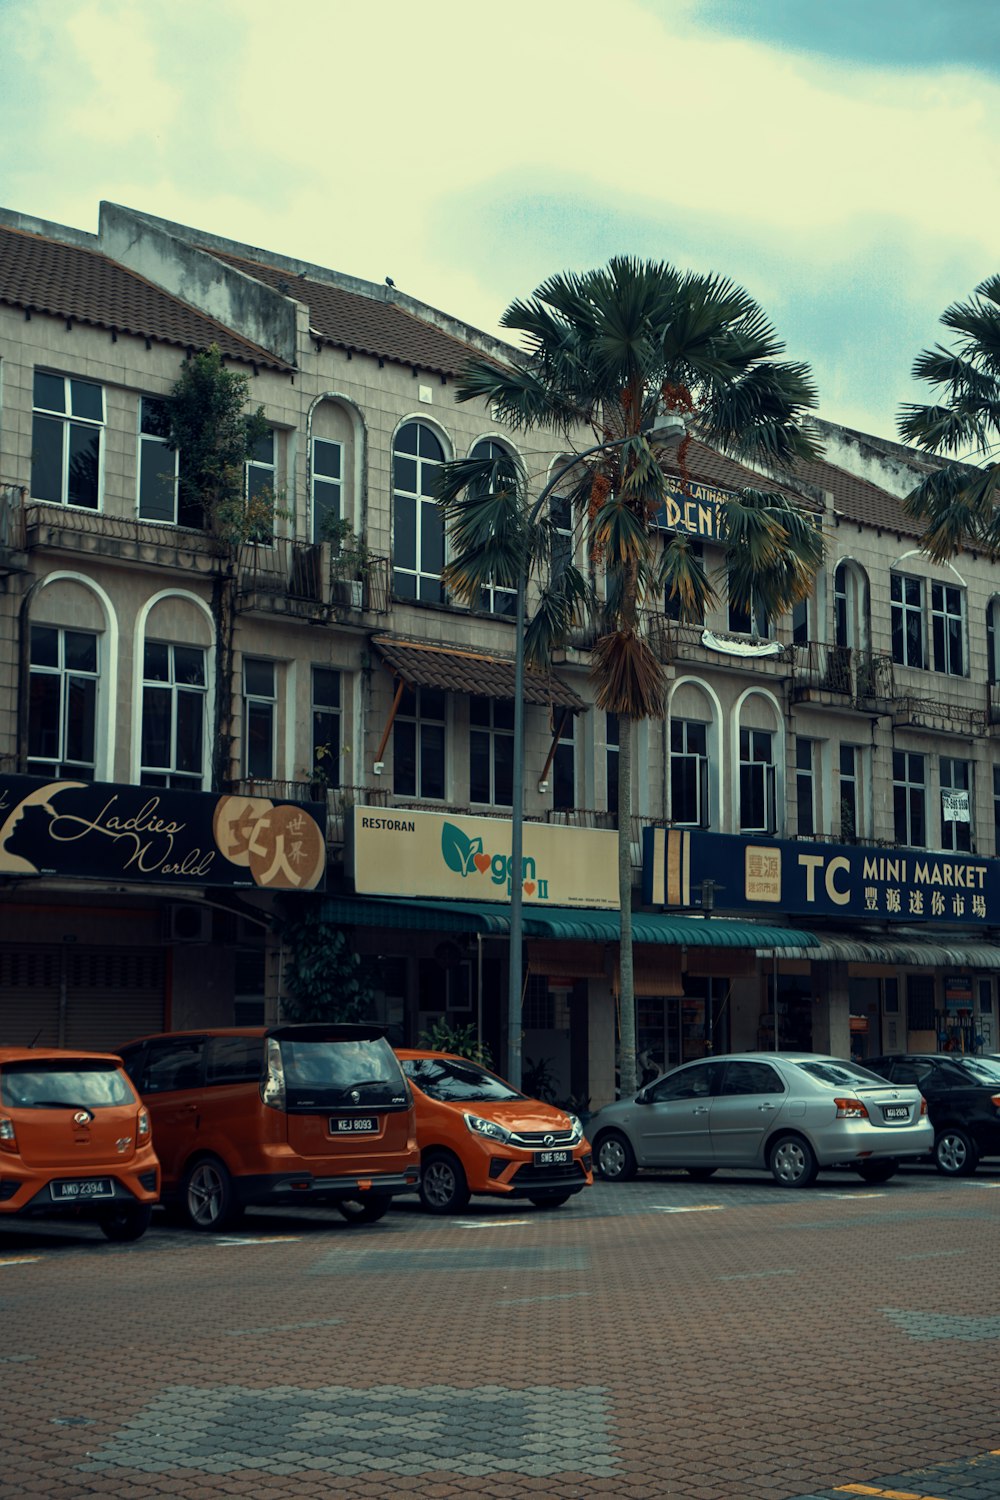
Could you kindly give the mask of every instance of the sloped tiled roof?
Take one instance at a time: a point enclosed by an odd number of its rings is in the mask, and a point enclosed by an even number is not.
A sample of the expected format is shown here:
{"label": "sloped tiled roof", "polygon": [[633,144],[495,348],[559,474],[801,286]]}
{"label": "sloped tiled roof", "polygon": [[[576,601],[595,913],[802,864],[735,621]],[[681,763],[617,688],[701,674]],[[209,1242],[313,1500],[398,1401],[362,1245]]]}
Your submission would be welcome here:
{"label": "sloped tiled roof", "polygon": [[[451,692],[476,695],[507,701],[513,701],[515,668],[513,659],[447,647],[383,636],[372,637],[372,644],[392,671],[410,686],[423,686]],[[529,703],[581,710],[586,706],[572,688],[555,676],[526,668],[524,699]]]}
{"label": "sloped tiled roof", "polygon": [[710,486],[728,490],[752,488],[780,493],[807,509],[822,509],[821,503],[795,488],[793,483],[786,484],[771,476],[752,469],[746,465],[715,450],[692,436],[687,443],[682,466],[678,454],[679,444],[667,444],[663,458],[664,470]]}
{"label": "sloped tiled roof", "polygon": [[832,494],[834,510],[844,519],[910,537],[922,536],[921,525],[906,515],[901,498],[869,481],[824,460],[798,461],[795,468],[796,474],[808,483]]}
{"label": "sloped tiled roof", "polygon": [[394,303],[347,290],[294,272],[260,263],[211,247],[208,252],[229,265],[308,306],[312,331],[323,343],[442,375],[456,375],[479,350]]}
{"label": "sloped tiled roof", "polygon": [[98,251],[0,225],[0,303],[188,349],[203,350],[215,343],[224,355],[244,363],[284,370],[291,368],[278,357],[234,333]]}

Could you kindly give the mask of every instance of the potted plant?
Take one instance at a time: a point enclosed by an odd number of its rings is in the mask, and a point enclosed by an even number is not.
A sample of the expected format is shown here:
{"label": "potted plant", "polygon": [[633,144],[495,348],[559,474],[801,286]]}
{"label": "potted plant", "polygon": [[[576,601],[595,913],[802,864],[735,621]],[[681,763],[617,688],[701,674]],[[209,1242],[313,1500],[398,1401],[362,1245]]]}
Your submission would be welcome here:
{"label": "potted plant", "polygon": [[365,587],[370,565],[370,553],[366,541],[356,533],[346,518],[328,516],[324,521],[320,531],[321,540],[331,545],[331,583],[333,597],[358,609],[363,608]]}

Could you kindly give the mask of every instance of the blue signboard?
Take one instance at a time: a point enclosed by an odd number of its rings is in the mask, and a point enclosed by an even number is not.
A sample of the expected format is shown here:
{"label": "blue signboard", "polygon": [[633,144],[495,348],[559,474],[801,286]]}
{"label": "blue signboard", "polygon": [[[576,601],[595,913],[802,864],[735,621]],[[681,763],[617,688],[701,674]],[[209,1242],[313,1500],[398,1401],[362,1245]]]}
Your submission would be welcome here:
{"label": "blue signboard", "polygon": [[644,829],[643,868],[643,897],[646,905],[689,909],[707,906],[729,912],[769,910],[789,915],[878,921],[985,926],[1000,924],[1000,860],[903,848],[890,849],[828,843],[773,840],[679,829],[651,828]]}

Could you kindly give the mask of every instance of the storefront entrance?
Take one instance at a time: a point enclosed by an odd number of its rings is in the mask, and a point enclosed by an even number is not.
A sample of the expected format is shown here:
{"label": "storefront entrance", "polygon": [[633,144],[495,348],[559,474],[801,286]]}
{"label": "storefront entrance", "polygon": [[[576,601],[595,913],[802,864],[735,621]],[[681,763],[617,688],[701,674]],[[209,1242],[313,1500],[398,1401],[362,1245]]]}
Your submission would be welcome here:
{"label": "storefront entrance", "polygon": [[683,996],[643,997],[637,1003],[637,1048],[640,1082],[648,1081],[670,1067],[708,1055],[729,1050],[729,996],[731,980],[685,975]]}

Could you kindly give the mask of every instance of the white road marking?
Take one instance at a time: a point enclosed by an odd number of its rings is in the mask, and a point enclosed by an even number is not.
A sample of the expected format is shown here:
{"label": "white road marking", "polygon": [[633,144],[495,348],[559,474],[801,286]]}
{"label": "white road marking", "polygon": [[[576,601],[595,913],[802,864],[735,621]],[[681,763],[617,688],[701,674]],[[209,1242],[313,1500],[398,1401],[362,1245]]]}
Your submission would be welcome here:
{"label": "white road marking", "polygon": [[302,1238],[297,1236],[270,1236],[257,1238],[231,1238],[219,1239],[214,1242],[216,1248],[224,1248],[298,1242]]}
{"label": "white road marking", "polygon": [[682,1206],[652,1206],[652,1211],[667,1214],[695,1213],[702,1212],[721,1211],[725,1205],[719,1204],[703,1204],[705,1205]]}
{"label": "white road marking", "polygon": [[42,1257],[34,1256],[22,1257],[0,1260],[0,1267],[34,1263],[40,1260]]}
{"label": "white road marking", "polygon": [[528,1224],[532,1221],[524,1220],[499,1220],[490,1222],[472,1221],[455,1221],[454,1227],[469,1230],[477,1230],[499,1228],[520,1227]]}

